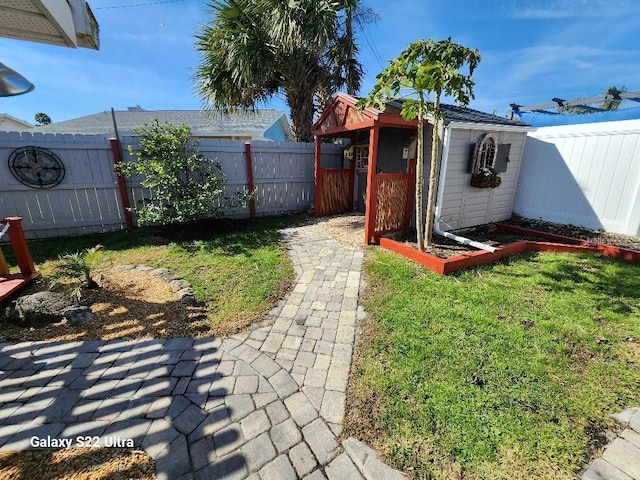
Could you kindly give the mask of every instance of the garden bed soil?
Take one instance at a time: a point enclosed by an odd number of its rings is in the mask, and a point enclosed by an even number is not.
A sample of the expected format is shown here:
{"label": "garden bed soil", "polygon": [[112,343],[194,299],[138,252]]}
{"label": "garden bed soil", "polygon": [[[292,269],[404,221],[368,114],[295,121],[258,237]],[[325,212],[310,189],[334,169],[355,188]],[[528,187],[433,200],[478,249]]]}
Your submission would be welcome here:
{"label": "garden bed soil", "polygon": [[511,225],[563,236],[569,237],[597,244],[604,244],[634,250],[640,251],[640,237],[620,234],[571,225],[566,225],[526,218],[515,215],[510,219],[500,223],[507,225]]}
{"label": "garden bed soil", "polygon": [[[584,232],[588,239],[580,239],[566,234],[577,233],[569,225],[565,230],[557,227],[554,233],[529,229],[530,224],[519,219],[519,224],[493,224],[455,232],[462,236],[498,248],[493,252],[485,251],[434,235],[433,242],[424,253],[418,249],[414,237],[403,237],[401,233],[380,238],[380,246],[403,255],[440,274],[446,274],[483,264],[490,264],[505,256],[533,251],[550,251],[580,253],[594,253],[640,263],[640,250],[629,248],[638,246],[637,238],[620,235],[603,236],[602,232],[588,231]],[[592,242],[596,239],[600,240],[609,239],[618,246]]]}
{"label": "garden bed soil", "polygon": [[[511,219],[500,223],[502,225],[523,228],[531,231],[524,233],[516,231],[509,231],[492,224],[456,231],[455,233],[467,238],[496,247],[525,240],[543,242],[555,241],[562,243],[560,238],[551,239],[545,235],[535,234],[540,232],[596,244],[602,244],[640,252],[640,238],[632,236],[599,231],[571,225],[563,225],[535,220],[515,216]],[[462,244],[434,233],[432,245],[425,249],[426,253],[445,259],[467,254],[479,252],[477,248]],[[404,243],[417,249],[417,242],[415,232],[408,234],[400,233],[386,236],[396,241]]]}

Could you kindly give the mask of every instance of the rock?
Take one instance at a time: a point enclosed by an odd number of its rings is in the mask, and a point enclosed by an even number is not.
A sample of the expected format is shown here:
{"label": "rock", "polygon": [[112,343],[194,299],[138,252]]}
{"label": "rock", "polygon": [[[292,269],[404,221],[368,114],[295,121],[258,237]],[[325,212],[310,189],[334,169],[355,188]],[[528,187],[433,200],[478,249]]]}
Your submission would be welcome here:
{"label": "rock", "polygon": [[75,307],[68,307],[64,313],[64,316],[67,320],[69,325],[78,325],[86,322],[92,319],[94,315],[91,310],[88,306],[79,306]]}
{"label": "rock", "polygon": [[131,270],[135,268],[135,266],[133,265],[118,265],[113,267],[112,266],[112,270],[116,272],[121,272]]}
{"label": "rock", "polygon": [[66,311],[70,308],[77,307],[65,294],[49,291],[44,291],[20,297],[16,300],[14,309],[10,316],[12,319],[32,323],[48,323],[60,321]]}
{"label": "rock", "polygon": [[191,288],[191,285],[186,281],[182,279],[176,279],[169,282],[169,286],[171,287],[172,291],[177,293],[178,292],[182,290]]}

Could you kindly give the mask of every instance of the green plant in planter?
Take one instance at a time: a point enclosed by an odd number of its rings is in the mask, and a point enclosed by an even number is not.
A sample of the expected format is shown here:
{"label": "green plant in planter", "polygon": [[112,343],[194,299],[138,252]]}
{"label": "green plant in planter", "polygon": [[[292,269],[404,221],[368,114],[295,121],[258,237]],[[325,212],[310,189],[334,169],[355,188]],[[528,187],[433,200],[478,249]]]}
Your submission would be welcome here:
{"label": "green plant in planter", "polygon": [[471,181],[471,186],[479,188],[495,188],[501,185],[501,178],[496,170],[490,167],[482,167],[477,171],[472,174]]}
{"label": "green plant in planter", "polygon": [[102,255],[104,248],[101,244],[94,247],[88,248],[82,251],[59,256],[59,263],[49,288],[53,288],[63,280],[69,291],[70,296],[79,301],[82,299],[82,294],[84,289],[96,289],[100,287],[94,279],[94,268],[98,261]]}

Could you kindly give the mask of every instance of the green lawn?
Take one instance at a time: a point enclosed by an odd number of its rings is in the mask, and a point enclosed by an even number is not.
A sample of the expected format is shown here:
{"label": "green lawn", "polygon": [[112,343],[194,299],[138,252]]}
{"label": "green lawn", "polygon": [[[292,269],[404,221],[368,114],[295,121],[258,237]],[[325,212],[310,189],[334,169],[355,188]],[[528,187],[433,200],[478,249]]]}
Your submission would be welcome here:
{"label": "green lawn", "polygon": [[[215,333],[227,333],[260,318],[270,309],[277,298],[288,291],[293,275],[293,269],[277,230],[291,223],[292,217],[266,217],[250,222],[213,221],[194,227],[144,228],[134,230],[74,237],[54,238],[29,242],[30,250],[38,269],[45,277],[53,273],[59,254],[75,252],[99,243],[105,246],[105,253],[97,269],[120,264],[145,264],[155,267],[166,267],[191,283],[197,298],[207,306],[208,322]],[[10,248],[4,248],[8,260],[11,264]]]}
{"label": "green lawn", "polygon": [[369,315],[352,370],[346,431],[378,447],[388,462],[416,479],[573,479],[602,441],[602,430],[616,424],[608,415],[640,402],[640,266],[594,256],[547,253],[508,258],[501,263],[442,278],[393,253],[371,249],[365,264],[368,287],[364,304]]}

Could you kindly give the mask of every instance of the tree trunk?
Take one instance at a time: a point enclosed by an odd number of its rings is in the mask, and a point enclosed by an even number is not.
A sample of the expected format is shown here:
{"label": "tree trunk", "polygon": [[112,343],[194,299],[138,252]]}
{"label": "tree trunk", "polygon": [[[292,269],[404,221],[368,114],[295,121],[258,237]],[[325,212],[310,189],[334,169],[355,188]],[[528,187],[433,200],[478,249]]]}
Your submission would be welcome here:
{"label": "tree trunk", "polygon": [[292,129],[296,142],[313,142],[313,136],[312,131],[315,108],[314,103],[314,93],[316,89],[308,85],[308,82],[303,82],[299,85],[293,85],[285,91],[287,104],[289,105],[292,119]]}
{"label": "tree trunk", "polygon": [[438,131],[440,116],[439,108],[440,100],[440,95],[436,92],[433,108],[433,115],[434,119],[432,135],[432,142],[428,196],[426,212],[425,233],[424,232],[426,246],[430,246],[432,242],[432,238],[434,221],[434,214],[439,166],[438,147],[439,132]]}
{"label": "tree trunk", "polygon": [[416,149],[417,147],[417,153],[415,195],[416,228],[418,247],[420,251],[424,251],[423,211],[422,213],[423,193],[424,159],[423,147],[424,141],[424,116],[423,112],[424,100],[421,95],[421,106],[418,115],[418,135]]}

